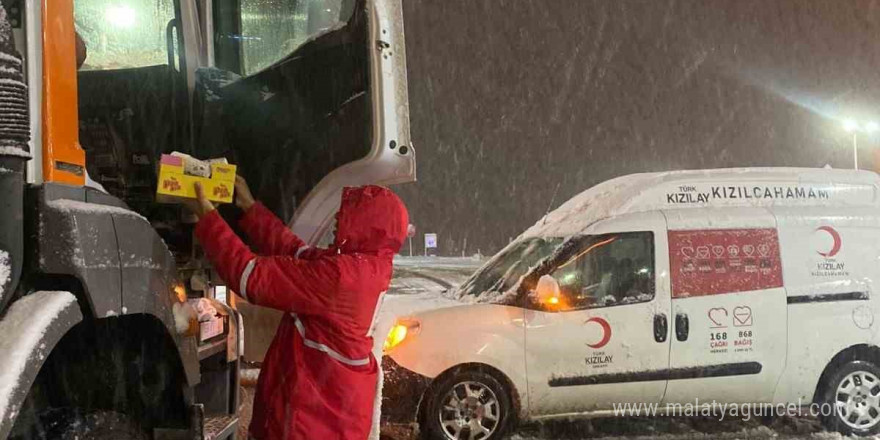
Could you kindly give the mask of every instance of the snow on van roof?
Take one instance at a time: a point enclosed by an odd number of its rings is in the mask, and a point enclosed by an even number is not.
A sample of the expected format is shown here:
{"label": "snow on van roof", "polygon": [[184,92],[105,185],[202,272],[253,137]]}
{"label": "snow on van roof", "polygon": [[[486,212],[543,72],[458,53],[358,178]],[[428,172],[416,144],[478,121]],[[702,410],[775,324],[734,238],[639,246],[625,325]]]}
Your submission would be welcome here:
{"label": "snow on van roof", "polygon": [[867,171],[801,168],[739,168],[735,169],[695,170],[636,174],[619,177],[599,184],[575,196],[547,215],[523,233],[521,237],[552,236],[564,236],[578,233],[597,221],[622,214],[648,211],[714,207],[815,206],[879,206],[878,191],[880,187],[880,175]]}

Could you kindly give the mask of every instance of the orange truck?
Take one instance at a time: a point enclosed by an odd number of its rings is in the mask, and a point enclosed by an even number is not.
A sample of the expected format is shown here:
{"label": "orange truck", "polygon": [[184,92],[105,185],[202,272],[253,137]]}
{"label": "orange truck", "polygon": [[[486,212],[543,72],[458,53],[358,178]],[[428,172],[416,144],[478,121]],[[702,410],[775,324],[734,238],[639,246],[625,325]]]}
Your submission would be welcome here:
{"label": "orange truck", "polygon": [[[315,245],[327,237],[343,186],[406,183],[415,179],[415,158],[409,135],[404,38],[400,0],[269,0],[257,2],[234,0],[3,0],[0,21],[0,354],[0,440],[73,438],[156,439],[234,439],[239,425],[239,371],[248,322],[234,305],[233,296],[204,259],[180,205],[156,203],[158,175],[163,155],[176,151],[203,158],[225,157],[248,181],[258,197],[305,239]],[[77,71],[77,34],[87,49],[87,58]],[[220,211],[234,221],[235,210],[227,204]],[[233,195],[218,190],[217,197],[227,200]]]}

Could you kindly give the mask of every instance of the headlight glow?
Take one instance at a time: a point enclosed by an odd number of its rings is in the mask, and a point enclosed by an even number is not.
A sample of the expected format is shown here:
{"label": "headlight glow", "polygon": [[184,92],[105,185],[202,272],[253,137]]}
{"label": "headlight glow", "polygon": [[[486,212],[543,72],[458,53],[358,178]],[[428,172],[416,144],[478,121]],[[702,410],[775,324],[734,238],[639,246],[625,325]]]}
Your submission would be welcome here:
{"label": "headlight glow", "polygon": [[383,351],[387,353],[402,343],[409,336],[417,333],[420,328],[420,324],[416,321],[408,320],[398,320],[390,330],[383,345]]}
{"label": "headlight glow", "polygon": [[185,286],[181,282],[174,285],[173,289],[176,299],[181,303],[185,303],[187,299],[187,295]]}

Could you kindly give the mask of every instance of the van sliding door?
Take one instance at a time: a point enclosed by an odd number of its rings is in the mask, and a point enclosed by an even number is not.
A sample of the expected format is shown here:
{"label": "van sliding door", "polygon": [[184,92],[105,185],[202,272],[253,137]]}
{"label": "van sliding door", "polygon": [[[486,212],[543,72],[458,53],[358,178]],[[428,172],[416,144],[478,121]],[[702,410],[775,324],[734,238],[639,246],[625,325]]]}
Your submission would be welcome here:
{"label": "van sliding door", "polygon": [[721,403],[752,403],[771,402],[776,384],[785,364],[787,333],[787,308],[778,235],[774,216],[764,208],[714,208],[705,210],[667,211],[672,308],[672,333],[669,381],[664,401],[668,403],[697,405],[714,401]]}

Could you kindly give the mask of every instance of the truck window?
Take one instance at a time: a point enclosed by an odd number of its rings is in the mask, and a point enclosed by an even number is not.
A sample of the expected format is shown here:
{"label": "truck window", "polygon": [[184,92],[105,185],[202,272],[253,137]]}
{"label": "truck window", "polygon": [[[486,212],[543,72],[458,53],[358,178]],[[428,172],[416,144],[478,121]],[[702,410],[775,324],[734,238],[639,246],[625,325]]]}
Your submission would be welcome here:
{"label": "truck window", "polygon": [[241,0],[241,23],[242,73],[248,75],[255,73],[275,63],[291,53],[309,38],[346,23],[352,12],[350,8],[343,9],[343,0]]}
{"label": "truck window", "polygon": [[344,26],[350,19],[354,11],[355,0],[215,0],[214,7],[215,40],[218,67],[246,76],[252,75],[282,60],[307,41],[325,32]]}
{"label": "truck window", "polygon": [[[205,70],[196,82],[197,120],[195,124],[195,155],[202,157],[224,157],[238,165],[238,172],[247,179],[256,196],[283,220],[289,221],[298,207],[316,185],[333,170],[370,154],[374,140],[369,68],[369,35],[367,9],[364,1],[342,0],[214,0],[216,69]],[[200,83],[211,92],[200,93]]]}
{"label": "truck window", "polygon": [[[188,100],[185,76],[168,62],[169,57],[166,37],[169,23],[177,18],[176,0],[74,0],[74,16],[76,28],[86,47],[86,58],[78,73],[79,120],[80,142],[86,153],[86,167],[90,177],[111,194],[123,200],[133,209],[152,220],[155,213],[174,213],[154,203],[156,160],[162,153],[188,149]],[[175,58],[179,59],[181,51],[175,48]],[[184,43],[175,39],[175,45]]]}
{"label": "truck window", "polygon": [[637,303],[650,301],[654,295],[654,257],[653,232],[634,232],[587,237],[571,257],[562,259],[560,264],[550,273],[559,283],[565,310],[575,310]]}
{"label": "truck window", "polygon": [[167,64],[168,57],[166,41],[166,27],[175,16],[174,0],[130,0],[123,2],[116,0],[75,0],[74,9],[77,31],[87,46],[88,56],[81,70],[110,70],[151,66]]}

